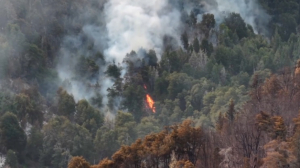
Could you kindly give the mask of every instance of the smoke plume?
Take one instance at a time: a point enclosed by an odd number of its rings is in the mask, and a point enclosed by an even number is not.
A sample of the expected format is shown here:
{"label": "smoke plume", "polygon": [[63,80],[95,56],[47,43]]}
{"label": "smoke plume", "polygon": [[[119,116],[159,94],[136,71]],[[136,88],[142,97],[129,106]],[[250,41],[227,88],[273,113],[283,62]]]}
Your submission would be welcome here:
{"label": "smoke plume", "polygon": [[162,45],[162,40],[164,35],[172,35],[179,41],[178,35],[179,31],[180,23],[180,12],[168,4],[168,0],[155,0],[151,1],[131,0],[110,0],[105,6],[105,10],[106,18],[109,43],[108,42],[109,48],[105,52],[105,56],[116,61],[116,62],[121,63],[125,57],[126,53],[128,53],[132,50],[137,50],[142,47],[146,49],[154,49],[160,56]]}
{"label": "smoke plume", "polygon": [[[252,26],[255,32],[255,33],[264,34],[268,34],[268,32],[266,28],[268,23],[270,19],[270,16],[265,12],[257,1],[258,0],[215,0],[215,4],[210,1],[202,1],[200,2],[201,10],[205,13],[210,13],[214,14],[217,24],[220,24],[224,19],[228,13],[239,13],[246,23]],[[198,21],[201,21],[202,17],[202,14],[198,14]]]}
{"label": "smoke plume", "polygon": [[[112,87],[114,81],[109,77],[107,77],[105,73],[107,66],[115,63],[119,66],[124,66],[123,61],[127,53],[129,53],[133,50],[137,51],[142,48],[146,50],[154,49],[159,59],[163,51],[164,36],[172,37],[175,46],[180,46],[180,36],[182,32],[181,21],[183,12],[189,13],[193,10],[197,15],[199,23],[204,13],[211,13],[215,15],[217,23],[221,23],[227,14],[232,12],[239,13],[246,23],[251,25],[257,33],[266,33],[265,25],[267,24],[269,17],[262,9],[255,0],[201,0],[197,1],[191,0],[155,0],[151,1],[139,0],[109,0],[102,3],[101,10],[86,10],[90,14],[83,14],[79,17],[80,21],[89,20],[89,22],[84,24],[81,29],[80,33],[67,36],[62,44],[60,52],[60,59],[57,66],[60,78],[68,84],[64,86],[69,92],[73,94],[76,100],[84,98],[88,99],[94,96],[98,93],[102,95],[104,105],[108,104],[107,89]],[[79,58],[83,56],[89,59],[98,53],[102,53],[104,59],[95,59],[99,69],[97,75],[91,78],[80,80],[75,70],[80,63]],[[91,85],[98,85],[99,89],[90,89]],[[123,76],[125,72],[123,67]],[[95,20],[90,18],[96,18]]]}
{"label": "smoke plume", "polygon": [[[110,0],[104,4],[103,9],[98,16],[103,18],[103,25],[88,24],[83,26],[81,32],[76,35],[70,35],[65,38],[60,51],[61,57],[57,66],[59,77],[64,81],[64,86],[67,91],[73,94],[74,98],[78,100],[83,98],[88,99],[95,96],[96,92],[100,93],[103,97],[103,104],[108,104],[107,89],[113,86],[113,79],[106,76],[105,72],[108,65],[115,63],[120,66],[126,66],[122,63],[127,53],[133,50],[138,51],[141,47],[147,50],[154,49],[160,58],[163,46],[163,37],[166,35],[173,37],[178,45],[180,45],[180,11],[169,4],[167,0],[142,1],[138,0]],[[91,79],[79,80],[75,70],[80,63],[78,59],[82,56],[87,58],[92,57],[97,53],[103,53],[104,60],[95,61],[99,67],[98,75]],[[100,89],[90,89],[89,86],[99,84]],[[124,70],[122,75],[124,75]]]}

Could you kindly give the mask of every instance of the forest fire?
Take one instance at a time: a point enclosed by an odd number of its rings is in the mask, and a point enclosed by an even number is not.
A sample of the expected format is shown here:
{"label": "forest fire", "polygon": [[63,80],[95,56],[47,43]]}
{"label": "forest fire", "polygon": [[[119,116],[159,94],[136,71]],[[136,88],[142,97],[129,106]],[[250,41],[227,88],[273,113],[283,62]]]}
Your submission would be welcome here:
{"label": "forest fire", "polygon": [[146,101],[148,106],[152,111],[154,114],[156,112],[154,104],[154,101],[149,94],[146,94]]}

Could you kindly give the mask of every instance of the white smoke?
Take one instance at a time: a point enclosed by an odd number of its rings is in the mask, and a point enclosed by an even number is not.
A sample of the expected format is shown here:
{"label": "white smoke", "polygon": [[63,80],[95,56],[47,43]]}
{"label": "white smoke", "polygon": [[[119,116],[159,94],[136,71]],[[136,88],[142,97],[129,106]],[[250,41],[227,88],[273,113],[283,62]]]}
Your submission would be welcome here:
{"label": "white smoke", "polygon": [[[211,13],[215,15],[217,23],[221,23],[227,14],[232,12],[239,13],[246,23],[250,24],[256,32],[261,31],[264,26],[267,22],[269,17],[262,9],[255,0],[201,0],[197,1],[191,0],[155,0],[151,1],[141,0],[107,0],[96,17],[97,25],[91,22],[82,26],[80,34],[66,37],[60,51],[61,55],[58,66],[59,77],[63,80],[68,80],[71,86],[66,89],[73,94],[76,100],[84,98],[88,99],[94,96],[96,91],[89,88],[86,83],[92,84],[99,83],[101,88],[97,90],[103,97],[103,102],[105,106],[108,102],[107,89],[112,87],[115,82],[104,74],[108,65],[114,62],[123,67],[122,76],[125,74],[125,65],[122,63],[127,54],[133,50],[137,51],[141,48],[146,50],[155,49],[159,60],[163,50],[163,37],[166,35],[173,37],[177,46],[181,44],[180,39],[182,22],[181,21],[182,8],[188,13],[196,8],[201,11],[197,18],[201,18],[203,13]],[[74,79],[75,74],[74,69],[78,63],[78,58],[82,55],[89,57],[97,52],[101,52],[104,56],[104,62],[97,62],[99,69],[98,76],[93,79],[88,79],[91,81],[78,81],[78,79]],[[89,18],[90,14],[81,14]],[[94,14],[98,10],[93,10]],[[91,19],[96,16],[91,15]]]}
{"label": "white smoke", "polygon": [[154,0],[150,1],[138,0],[110,0],[105,6],[105,10],[109,43],[109,48],[105,52],[106,57],[110,58],[119,63],[122,62],[126,54],[133,50],[138,50],[139,48],[150,49],[154,49],[159,56],[161,55],[163,43],[163,35],[172,35],[180,45],[179,31],[180,23],[180,13],[177,9],[173,8],[169,5],[167,0]]}
{"label": "white smoke", "polygon": [[[264,10],[257,1],[258,0],[214,0],[217,2],[215,3],[208,3],[204,1],[200,2],[204,7],[205,14],[206,13],[210,13],[214,14],[217,24],[220,24],[224,19],[227,15],[229,13],[236,13],[240,14],[244,21],[248,24],[252,26],[256,34],[257,33],[267,34],[267,32],[266,27],[270,19],[270,17]],[[201,21],[202,17],[202,14],[198,14],[198,21]]]}
{"label": "white smoke", "polygon": [[[108,95],[107,89],[112,87],[115,82],[104,74],[108,65],[114,62],[118,65],[123,66],[122,75],[123,77],[125,73],[125,66],[122,62],[128,52],[129,53],[133,50],[138,51],[141,47],[147,50],[154,49],[159,57],[163,51],[163,37],[166,35],[171,36],[176,40],[178,47],[180,44],[180,11],[168,4],[168,0],[143,1],[139,0],[110,0],[105,3],[103,10],[99,16],[103,18],[102,25],[94,25],[88,24],[83,26],[81,32],[76,36],[67,36],[65,38],[60,51],[61,57],[57,66],[58,68],[59,76],[61,80],[70,85],[65,85],[65,89],[70,93],[72,93],[76,101],[84,98],[89,99],[95,95],[95,91],[88,88],[87,84],[94,84],[98,82],[100,84],[101,88],[96,91],[103,96],[103,103],[105,106],[108,102],[107,93]],[[75,78],[76,75],[74,70],[78,64],[78,58],[81,56],[89,57],[98,51],[104,54],[105,65],[99,63],[99,75],[90,81],[81,81]],[[87,43],[92,42],[92,49]]]}

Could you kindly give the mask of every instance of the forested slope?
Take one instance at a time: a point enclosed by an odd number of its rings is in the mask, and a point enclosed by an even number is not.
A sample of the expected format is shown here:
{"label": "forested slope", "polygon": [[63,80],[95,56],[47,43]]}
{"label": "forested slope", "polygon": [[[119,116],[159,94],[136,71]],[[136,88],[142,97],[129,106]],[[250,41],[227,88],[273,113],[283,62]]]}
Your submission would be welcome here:
{"label": "forested slope", "polygon": [[298,0],[273,1],[265,0],[236,2],[235,0],[165,0],[150,2],[125,0],[120,3],[116,0],[2,0],[0,4],[0,155],[4,158],[3,167],[19,168],[24,167],[55,167],[59,168],[94,167],[104,168],[157,167],[201,167],[205,168],[228,167],[299,167],[300,161],[299,149],[300,65],[300,8]]}

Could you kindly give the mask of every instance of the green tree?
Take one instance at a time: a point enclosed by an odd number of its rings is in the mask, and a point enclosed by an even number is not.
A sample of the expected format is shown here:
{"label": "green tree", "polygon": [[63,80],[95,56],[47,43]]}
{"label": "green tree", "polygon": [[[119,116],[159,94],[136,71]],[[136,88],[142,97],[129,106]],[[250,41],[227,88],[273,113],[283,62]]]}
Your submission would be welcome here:
{"label": "green tree", "polygon": [[58,98],[58,114],[61,115],[68,117],[71,120],[73,120],[74,115],[75,111],[75,106],[76,104],[73,95],[68,94],[67,91],[66,91],[61,88],[57,91],[59,97]]}
{"label": "green tree", "polygon": [[158,61],[155,50],[149,50],[148,54],[147,55],[147,56],[149,60],[148,61],[148,65],[153,66],[157,66],[157,61]]}
{"label": "green tree", "polygon": [[205,52],[206,52],[209,57],[212,53],[214,49],[212,43],[210,43],[207,39],[203,39],[201,43],[201,44],[200,48]]}
{"label": "green tree", "polygon": [[184,32],[181,36],[181,41],[183,46],[185,50],[188,50],[189,45],[188,40],[188,36],[186,32]]}
{"label": "green tree", "polygon": [[210,30],[213,28],[214,28],[215,24],[215,22],[214,15],[212,14],[205,14],[203,15],[202,16],[202,20],[200,24],[199,23],[200,29],[203,33],[204,33],[206,38],[208,38]]}
{"label": "green tree", "polygon": [[102,126],[99,130],[98,128],[94,141],[94,147],[96,150],[96,156],[100,156],[98,157],[101,158],[109,157],[116,151],[117,151],[120,146],[117,140],[118,140],[118,136],[117,131],[109,128],[105,126]]}
{"label": "green tree", "polygon": [[168,91],[168,97],[173,100],[176,98],[177,94],[182,92],[184,89],[189,90],[192,86],[192,84],[193,78],[189,77],[187,74],[181,73],[177,73],[175,72],[171,74],[167,77],[168,82],[169,80],[169,85],[167,89]]}
{"label": "green tree", "polygon": [[163,73],[161,72],[166,71],[170,73],[171,72],[175,72],[173,71],[179,72],[182,66],[182,62],[180,60],[178,53],[175,51],[166,51],[168,52],[164,52],[164,54],[162,56],[160,64],[160,73]]}
{"label": "green tree", "polygon": [[41,111],[41,107],[37,104],[42,102],[37,102],[34,100],[33,100],[27,95],[23,93],[19,93],[21,94],[16,95],[14,103],[16,108],[17,114],[18,117],[21,122],[21,124],[23,128],[25,127],[27,122],[31,124],[32,125],[41,126],[43,121],[43,114]]}
{"label": "green tree", "polygon": [[233,122],[235,118],[235,113],[236,113],[235,109],[234,105],[235,106],[233,99],[230,99],[230,104],[229,102],[228,110],[226,112],[226,116],[229,120],[229,121]]}
{"label": "green tree", "polygon": [[99,94],[101,93],[96,93],[95,96],[90,99],[91,104],[94,106],[98,108],[101,108],[103,105],[103,97]]}
{"label": "green tree", "polygon": [[197,37],[195,38],[194,39],[193,44],[193,48],[196,53],[199,53],[200,47],[199,41]]}
{"label": "green tree", "polygon": [[234,76],[233,76],[230,78],[232,86],[233,85],[239,86],[237,85],[243,85],[247,87],[249,84],[249,82],[250,78],[248,73],[246,72],[240,72],[238,75]]}
{"label": "green tree", "polygon": [[231,31],[231,29],[229,29],[225,23],[221,23],[223,24],[220,24],[219,29],[220,29],[218,39],[219,44],[229,47],[232,47],[238,43],[239,39],[236,33]]}
{"label": "green tree", "polygon": [[40,155],[42,151],[43,147],[43,139],[44,137],[41,131],[35,127],[32,127],[28,136],[28,140],[26,148],[26,156],[31,160],[38,162],[40,158]]}
{"label": "green tree", "polygon": [[74,138],[72,134],[71,134],[73,130],[72,128],[72,124],[70,122],[66,117],[62,116],[57,116],[59,117],[52,118],[48,123],[44,125],[43,130],[44,137],[43,142],[43,148],[41,154],[41,158],[40,160],[43,165],[53,167],[66,167],[69,159],[70,159],[71,155],[70,154],[70,146],[72,146],[73,138]]}
{"label": "green tree", "polygon": [[190,16],[190,20],[191,26],[195,26],[197,22],[197,19],[195,13],[192,11],[191,10]]}
{"label": "green tree", "polygon": [[247,29],[246,24],[240,15],[241,14],[234,13],[230,13],[232,14],[228,14],[230,15],[226,17],[224,21],[226,26],[233,32],[231,33],[236,33],[239,39],[241,39],[248,36],[248,32]]}
{"label": "green tree", "polygon": [[13,111],[14,113],[15,109],[14,98],[15,98],[13,94],[10,92],[6,90],[1,90],[0,95],[0,116],[1,116],[7,111]]}
{"label": "green tree", "polygon": [[127,112],[118,111],[116,118],[115,127],[116,132],[117,130],[118,136],[118,143],[121,145],[128,145],[132,143],[135,139],[137,135],[135,129],[136,123],[132,114]]}
{"label": "green tree", "polygon": [[158,111],[160,111],[160,113],[159,113],[157,118],[158,118],[160,124],[161,122],[161,125],[169,125],[173,124],[170,122],[172,122],[170,118],[171,114],[172,115],[175,105],[174,101],[173,101],[169,99],[165,99],[162,103],[157,103],[157,107]]}
{"label": "green tree", "polygon": [[166,76],[169,74],[165,71],[162,75],[161,77],[156,78],[154,86],[154,91],[155,97],[160,98],[162,100],[167,97],[167,93],[168,93],[167,89],[168,85],[168,80],[167,82]]}
{"label": "green tree", "polygon": [[190,89],[191,99],[191,104],[195,110],[199,110],[200,111],[203,107],[203,96],[214,87],[214,84],[210,81],[205,78],[201,78],[200,82],[192,86],[191,91]]}
{"label": "green tree", "polygon": [[175,106],[173,111],[170,117],[170,121],[172,124],[175,123],[179,123],[183,117],[184,115],[183,111],[181,110],[179,106]]}
{"label": "green tree", "polygon": [[73,156],[83,156],[89,160],[90,161],[92,161],[97,158],[94,155],[93,140],[92,135],[86,128],[78,125],[75,125],[74,127],[74,131],[71,136],[73,136],[73,141],[71,146],[70,147],[70,154]]}
{"label": "green tree", "polygon": [[133,114],[135,120],[138,121],[140,120],[143,115],[143,111],[145,96],[145,90],[141,86],[137,86],[133,84],[132,85],[128,84],[125,88],[123,94],[124,100],[123,98],[122,106],[123,104],[123,109],[128,109],[129,112]]}
{"label": "green tree", "polygon": [[19,166],[18,159],[16,153],[12,150],[8,150],[7,155],[6,153],[6,158],[4,166],[5,165],[6,165],[10,167],[11,168],[18,168]]}
{"label": "green tree", "polygon": [[42,75],[43,74],[43,70],[46,64],[46,58],[44,53],[37,45],[33,44],[27,44],[23,47],[25,47],[25,56],[23,57],[21,57],[21,63],[23,71],[28,79],[32,79]]}
{"label": "green tree", "polygon": [[26,146],[27,140],[26,135],[22,128],[19,126],[19,122],[18,121],[17,116],[10,112],[6,112],[0,119],[0,126],[1,136],[1,140],[4,146],[7,150],[11,149],[12,150],[20,152],[23,151]]}
{"label": "green tree", "polygon": [[145,137],[146,135],[152,133],[156,133],[160,131],[159,122],[159,121],[152,116],[148,116],[150,117],[145,117],[141,119],[141,121],[136,127],[138,137],[141,138]]}
{"label": "green tree", "polygon": [[75,67],[75,71],[78,76],[78,78],[82,78],[85,77],[90,79],[94,77],[98,74],[99,68],[99,67],[93,59],[87,58],[83,56],[81,56],[78,61],[77,65]]}
{"label": "green tree", "polygon": [[92,107],[87,101],[88,100],[83,99],[78,102],[74,119],[75,122],[80,125],[83,126],[91,132],[93,136],[95,136],[97,129],[101,127],[103,123],[103,118],[104,118],[100,111],[97,110]]}
{"label": "green tree", "polygon": [[231,62],[230,58],[233,54],[231,49],[227,47],[221,46],[220,46],[217,48],[216,49],[214,56],[216,60],[216,61],[218,64],[222,64],[223,66],[228,67],[230,64],[230,60]]}
{"label": "green tree", "polygon": [[87,160],[91,161],[96,158],[92,157],[93,152],[93,141],[91,133],[85,128],[76,124],[72,124],[66,117],[62,116],[57,116],[59,117],[52,118],[43,128],[44,139],[43,140],[43,148],[41,154],[41,161],[45,166],[56,167],[66,167],[70,158],[73,156],[84,156]]}
{"label": "green tree", "polygon": [[120,78],[121,74],[120,70],[121,72],[121,70],[117,65],[113,64],[114,65],[109,65],[107,68],[106,72],[105,73],[110,77],[117,78],[115,79]]}

